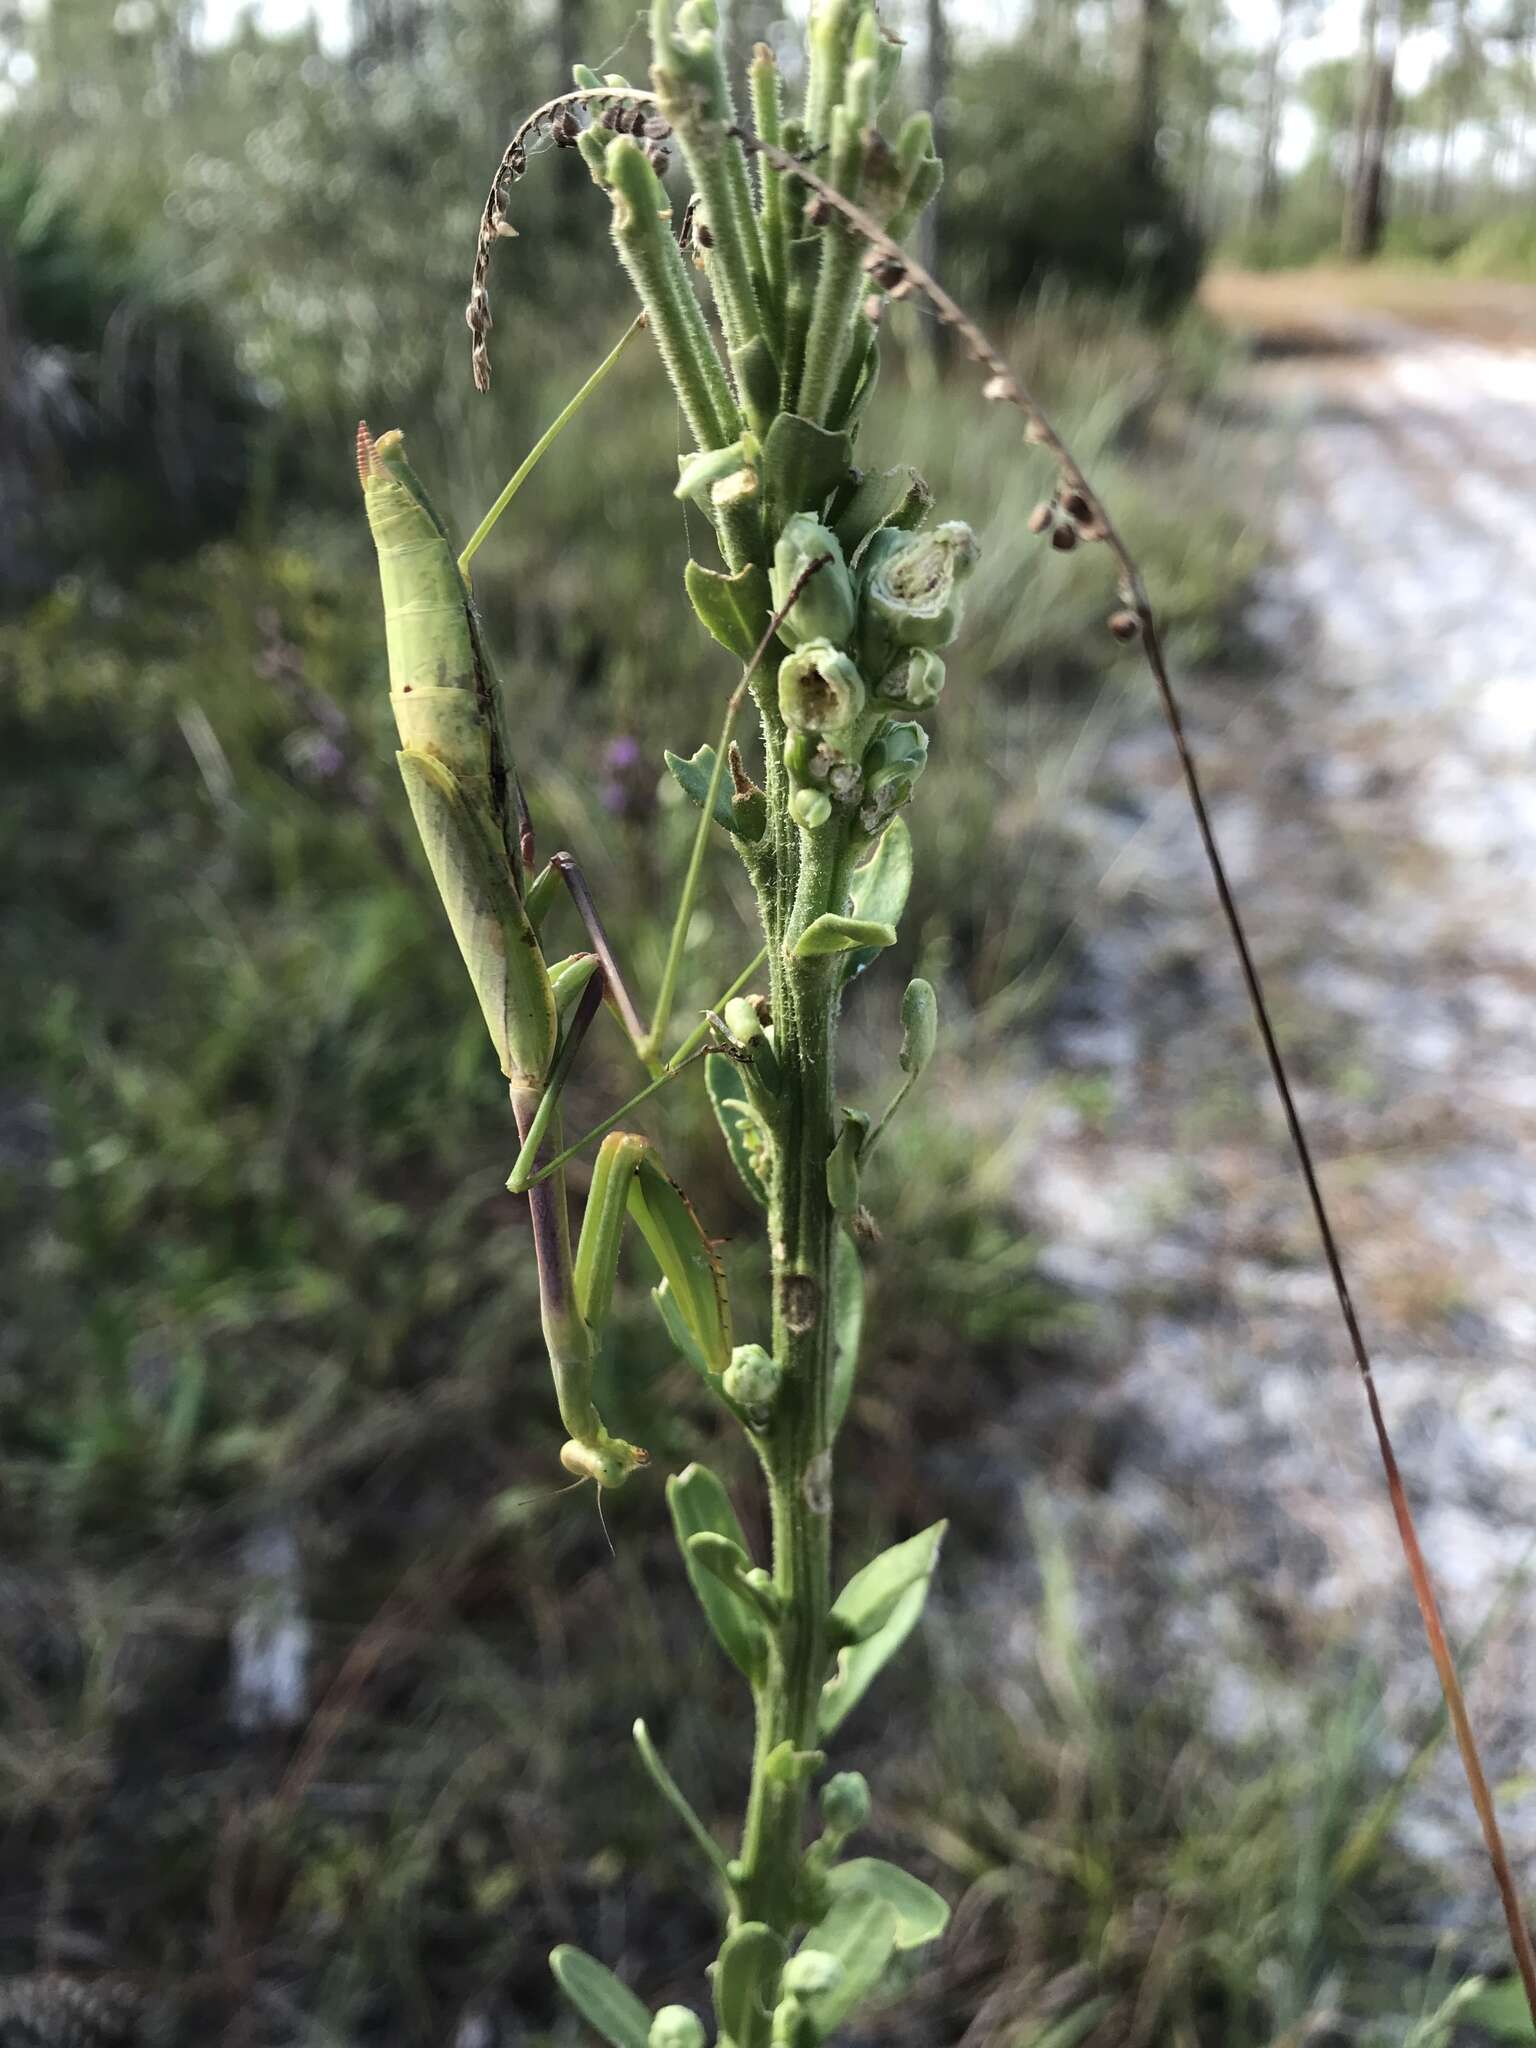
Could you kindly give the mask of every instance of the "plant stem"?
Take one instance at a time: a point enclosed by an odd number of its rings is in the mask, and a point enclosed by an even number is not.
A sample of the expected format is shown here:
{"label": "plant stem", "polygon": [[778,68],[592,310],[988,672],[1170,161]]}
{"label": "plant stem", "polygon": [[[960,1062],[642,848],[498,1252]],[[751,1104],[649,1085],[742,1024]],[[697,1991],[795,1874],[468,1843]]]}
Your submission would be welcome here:
{"label": "plant stem", "polygon": [[[827,1669],[826,1619],[830,1603],[831,1475],[831,1268],[835,1221],[826,1188],[826,1165],[835,1130],[835,1038],[841,976],[836,959],[795,960],[792,945],[814,918],[837,905],[846,882],[846,825],[839,820],[804,836],[781,810],[775,818],[779,871],[795,874],[794,898],[766,887],[762,909],[769,942],[775,1045],[781,1076],[776,1168],[770,1193],[769,1224],[774,1267],[773,1351],[786,1377],[768,1429],[756,1440],[770,1494],[774,1579],[785,1615],[775,1636],[770,1667],[757,1695],[757,1731],[738,1892],[742,1918],[762,1921],[787,1938],[796,1927],[806,1791],[802,1779],[769,1766],[776,1752],[816,1749],[818,1700]],[[765,2018],[760,2039],[744,2040],[738,2048],[762,2048],[769,2035]]]}

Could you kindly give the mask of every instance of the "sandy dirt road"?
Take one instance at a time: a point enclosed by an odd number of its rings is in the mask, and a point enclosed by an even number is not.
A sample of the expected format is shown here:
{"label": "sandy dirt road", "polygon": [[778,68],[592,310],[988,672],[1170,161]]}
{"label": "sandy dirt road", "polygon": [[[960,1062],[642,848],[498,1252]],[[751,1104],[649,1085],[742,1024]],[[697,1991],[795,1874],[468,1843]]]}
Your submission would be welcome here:
{"label": "sandy dirt road", "polygon": [[[1495,1611],[1471,1685],[1524,1877],[1536,1877],[1536,1258],[1536,294],[1528,327],[1487,341],[1353,309],[1317,309],[1251,366],[1253,491],[1278,541],[1250,621],[1266,653],[1254,674],[1187,684],[1188,708],[1219,828],[1297,1078],[1425,1543],[1457,1634],[1465,1640]],[[1359,1389],[1163,732],[1149,719],[1110,744],[1087,787],[1075,824],[1097,886],[1082,962],[1041,1044],[1041,1103],[1021,1157],[1022,1196],[1060,1277],[1099,1306],[1091,1348],[1097,1391],[1088,1417],[1033,1416],[1052,1461],[1051,1502],[1079,1562],[1098,1654],[1143,1675],[1175,1671],[1209,1688],[1212,1719],[1238,1739],[1301,1725],[1319,1685],[1360,1662],[1379,1668],[1386,1755],[1407,1760],[1435,1701]],[[1407,1805],[1402,1832],[1410,1847],[1465,1867],[1447,1911],[1477,1929],[1497,1916],[1453,1754],[1442,1755]]]}

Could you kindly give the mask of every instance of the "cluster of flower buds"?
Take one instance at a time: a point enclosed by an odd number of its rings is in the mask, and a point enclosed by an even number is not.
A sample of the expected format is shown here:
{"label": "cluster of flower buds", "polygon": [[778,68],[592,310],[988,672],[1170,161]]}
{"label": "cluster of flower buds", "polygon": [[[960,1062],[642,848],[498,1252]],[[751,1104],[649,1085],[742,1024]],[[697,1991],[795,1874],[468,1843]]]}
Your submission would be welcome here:
{"label": "cluster of flower buds", "polygon": [[856,815],[860,832],[875,837],[911,793],[926,762],[927,738],[922,726],[897,714],[932,710],[944,688],[945,666],[940,653],[959,629],[962,585],[978,559],[971,528],[952,520],[923,533],[888,524],[858,538],[850,563],[838,533],[810,513],[789,518],[776,545],[770,583],[776,606],[791,601],[780,632],[790,649],[777,674],[779,707],[786,729],[784,758],[792,786],[791,809],[804,830],[818,830],[839,806]]}

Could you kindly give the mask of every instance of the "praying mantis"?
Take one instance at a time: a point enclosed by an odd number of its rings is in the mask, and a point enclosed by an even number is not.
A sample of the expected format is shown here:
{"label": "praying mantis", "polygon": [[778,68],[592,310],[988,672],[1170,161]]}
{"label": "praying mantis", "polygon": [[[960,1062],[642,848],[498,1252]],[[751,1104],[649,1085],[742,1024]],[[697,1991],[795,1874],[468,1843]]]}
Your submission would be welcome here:
{"label": "praying mantis", "polygon": [[[528,1196],[544,1335],[566,1441],[559,1456],[567,1472],[615,1488],[649,1459],[644,1449],[609,1433],[593,1400],[593,1365],[609,1311],[626,1219],[635,1223],[662,1276],[664,1313],[695,1365],[723,1382],[732,1364],[730,1309],[719,1252],[645,1138],[613,1129],[602,1140],[574,1254],[563,1159],[541,1160],[565,1084],[599,1007],[606,1001],[658,1086],[696,1055],[714,1028],[710,1020],[662,1067],[623,979],[579,864],[562,851],[536,872],[533,830],[509,745],[504,706],[464,570],[395,430],[374,439],[364,422],[357,433],[358,472],[377,553],[383,594],[392,705],[400,741],[398,764],[417,829],[508,1087],[522,1149],[508,1186]],[[540,927],[562,883],[585,927],[591,949],[551,963],[544,954]]]}
{"label": "praying mantis", "polygon": [[[644,1449],[609,1433],[591,1390],[627,1221],[634,1222],[662,1277],[656,1303],[683,1353],[735,1406],[733,1383],[748,1404],[762,1370],[759,1346],[743,1346],[734,1379],[731,1313],[719,1251],[647,1139],[606,1126],[549,1160],[542,1153],[559,1116],[559,1097],[604,1000],[652,1078],[611,1123],[706,1051],[744,1057],[715,1011],[664,1064],[654,1056],[665,1008],[647,1032],[619,969],[580,864],[564,851],[535,871],[535,838],[510,748],[502,692],[481,632],[465,561],[511,496],[507,491],[459,558],[396,429],[376,438],[358,425],[358,477],[377,551],[399,768],[418,834],[508,1087],[521,1148],[507,1188],[528,1197],[545,1343],[567,1440],[559,1455],[567,1473],[615,1488],[648,1460]],[[590,950],[547,962],[540,928],[562,884],[587,931]],[[575,1250],[563,1171],[567,1158],[602,1134]],[[755,961],[720,998],[727,1015]],[[685,889],[678,930],[685,927],[693,889]]]}

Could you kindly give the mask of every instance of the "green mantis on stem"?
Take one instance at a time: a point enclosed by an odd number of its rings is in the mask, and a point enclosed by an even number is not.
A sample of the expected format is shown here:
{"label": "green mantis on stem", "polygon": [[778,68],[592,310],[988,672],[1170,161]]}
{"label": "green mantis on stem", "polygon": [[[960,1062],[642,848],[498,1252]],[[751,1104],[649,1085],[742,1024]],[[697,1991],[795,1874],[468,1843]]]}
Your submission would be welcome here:
{"label": "green mantis on stem", "polygon": [[[632,1218],[656,1260],[695,1352],[717,1376],[731,1363],[730,1312],[719,1256],[680,1189],[664,1173],[646,1139],[615,1131],[602,1144],[574,1256],[563,1162],[539,1160],[547,1135],[558,1128],[559,1096],[600,1005],[607,1000],[637,1052],[646,1036],[577,863],[562,852],[535,875],[533,831],[510,751],[504,707],[464,573],[431,501],[411,468],[398,431],[373,438],[364,423],[358,433],[358,468],[383,588],[392,705],[401,744],[397,759],[417,830],[501,1067],[523,1150],[513,1177],[527,1193],[537,1263],[542,1327],[562,1421],[569,1434],[560,1457],[568,1472],[611,1488],[648,1460],[646,1451],[608,1433],[592,1397],[593,1364],[609,1308],[626,1217]],[[541,946],[541,922],[563,881],[587,930],[592,950],[550,965]],[[651,1079],[658,1086],[684,1063],[677,1057]]]}

